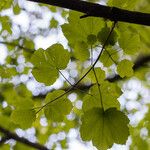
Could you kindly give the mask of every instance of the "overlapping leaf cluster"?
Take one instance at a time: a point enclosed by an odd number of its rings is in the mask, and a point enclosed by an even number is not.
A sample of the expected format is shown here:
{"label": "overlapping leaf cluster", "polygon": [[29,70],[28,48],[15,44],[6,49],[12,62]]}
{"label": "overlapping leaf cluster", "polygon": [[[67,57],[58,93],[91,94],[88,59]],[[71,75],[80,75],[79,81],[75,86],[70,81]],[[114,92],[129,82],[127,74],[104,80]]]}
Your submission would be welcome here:
{"label": "overlapping leaf cluster", "polygon": [[[118,99],[122,93],[121,88],[116,83],[112,83],[108,81],[112,75],[116,76],[123,80],[135,76],[143,80],[147,77],[145,76],[149,71],[145,66],[143,73],[134,72],[134,61],[139,54],[149,54],[149,35],[150,31],[147,27],[143,27],[131,24],[126,24],[118,22],[111,33],[113,22],[100,18],[95,18],[90,16],[80,19],[82,13],[72,11],[58,10],[50,5],[49,10],[54,13],[60,13],[68,21],[60,26],[63,33],[68,42],[68,48],[66,49],[59,43],[54,44],[45,49],[34,50],[35,48],[34,42],[32,41],[33,33],[31,38],[22,36],[18,39],[13,39],[13,44],[9,42],[0,42],[7,45],[8,53],[5,64],[0,66],[0,75],[1,79],[0,90],[0,126],[14,131],[16,128],[27,129],[33,126],[36,130],[36,138],[44,145],[51,134],[56,135],[63,131],[67,134],[71,128],[79,128],[80,134],[83,141],[91,141],[96,148],[101,150],[105,150],[112,147],[114,143],[121,144],[125,144],[130,133],[134,138],[139,134],[137,141],[133,140],[131,148],[136,146],[141,148],[144,141],[148,150],[148,140],[145,142],[140,136],[140,129],[145,125],[144,123],[149,121],[148,117],[135,128],[137,130],[129,132],[129,120],[126,114],[120,108],[120,103]],[[45,96],[33,96],[21,82],[14,84],[10,84],[16,77],[16,80],[23,75],[31,76],[23,83],[27,85],[32,77],[44,87],[53,85],[59,77],[63,78],[64,85],[60,89],[54,89]],[[9,39],[13,32],[11,21],[7,15],[0,15],[1,28],[0,32],[3,39]],[[141,4],[138,5],[138,0],[127,0],[123,1],[109,0],[107,4],[111,6],[132,10],[140,8]],[[21,9],[18,3],[11,0],[7,1],[0,2],[0,10],[4,10],[11,7],[14,15],[20,14]],[[55,31],[59,25],[59,22],[52,16],[49,27]],[[22,56],[25,60],[24,68],[20,71],[19,69],[19,57]],[[17,142],[13,149],[31,149]],[[66,138],[58,140],[64,149],[66,148]],[[77,95],[76,99],[70,101],[69,95],[75,91]],[[5,145],[1,148],[5,150],[9,150],[11,146]],[[99,59],[95,66],[93,65],[99,54],[101,54]],[[84,89],[77,89],[81,86],[88,87],[88,91]],[[82,106],[77,107],[77,102],[81,102]],[[66,77],[62,72],[64,71],[70,77]],[[150,126],[146,125],[148,131]],[[96,0],[89,0],[95,3]],[[143,2],[143,6],[148,3]],[[88,72],[89,68],[92,71]],[[71,66],[72,63],[75,67]],[[111,34],[108,40],[110,32]]]}

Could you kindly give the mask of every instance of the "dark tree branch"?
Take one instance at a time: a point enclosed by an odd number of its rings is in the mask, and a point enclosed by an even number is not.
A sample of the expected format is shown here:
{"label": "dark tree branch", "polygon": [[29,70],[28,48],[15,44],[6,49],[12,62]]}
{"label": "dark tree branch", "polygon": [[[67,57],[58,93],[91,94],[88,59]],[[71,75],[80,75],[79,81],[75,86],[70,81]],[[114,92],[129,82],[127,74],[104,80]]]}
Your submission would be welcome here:
{"label": "dark tree branch", "polygon": [[[142,56],[137,59],[134,64],[133,69],[134,71],[138,71],[137,70],[142,68],[144,66],[149,62],[150,62],[150,55],[145,55],[147,56]],[[81,84],[81,83],[77,85],[74,89],[74,90],[78,90],[78,89],[83,91],[87,91],[90,87],[94,85],[95,84],[89,84],[85,85],[87,84]],[[115,75],[108,77],[104,80],[106,80],[110,82],[113,82],[118,81],[123,79],[125,78],[121,78],[118,74],[115,74]],[[45,95],[40,95],[32,97],[34,98],[46,98],[44,97],[48,94],[46,93]],[[67,87],[60,90],[63,90],[68,91],[66,90],[70,89],[70,85],[69,87]]]}
{"label": "dark tree branch", "polygon": [[1,138],[0,142],[0,146],[6,142],[6,141],[10,139],[8,136],[5,136]]}
{"label": "dark tree branch", "polygon": [[120,21],[125,22],[138,24],[150,26],[150,14],[146,13],[143,13],[134,11],[130,11],[122,9],[121,9],[114,7],[105,6],[98,4],[88,2],[84,1],[76,0],[29,0],[29,1],[41,3],[47,4],[60,7],[69,9],[84,13],[88,16],[101,17],[114,21]]}
{"label": "dark tree branch", "polygon": [[17,141],[21,143],[25,144],[38,150],[49,150],[49,149],[42,145],[38,143],[34,143],[22,137],[19,137],[17,134],[13,133],[6,129],[1,126],[0,127],[0,132],[4,134],[7,138],[16,140]]}

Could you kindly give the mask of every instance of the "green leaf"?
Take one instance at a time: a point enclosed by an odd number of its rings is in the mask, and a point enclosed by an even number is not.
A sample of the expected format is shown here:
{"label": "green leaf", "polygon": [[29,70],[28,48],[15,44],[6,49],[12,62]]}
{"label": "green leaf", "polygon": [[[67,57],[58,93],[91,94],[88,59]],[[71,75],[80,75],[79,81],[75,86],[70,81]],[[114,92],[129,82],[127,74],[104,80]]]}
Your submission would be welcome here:
{"label": "green leaf", "polygon": [[17,75],[17,72],[15,68],[7,68],[0,66],[0,76],[3,78],[11,78],[13,76]]}
{"label": "green leaf", "polygon": [[27,145],[17,142],[15,146],[14,145],[14,150],[35,150],[35,149]]}
{"label": "green leaf", "polygon": [[[97,39],[101,42],[102,46],[106,41],[110,32],[110,28],[106,27],[102,28],[101,32],[100,30],[97,36]],[[116,31],[113,31],[109,38],[107,42],[107,45],[114,45],[117,41],[117,35]]]}
{"label": "green leaf", "polygon": [[129,131],[128,126],[129,120],[122,112],[117,110],[114,108],[110,108],[103,112],[102,109],[98,108],[94,108],[90,110],[86,112],[85,112],[81,119],[82,123],[80,130],[80,132],[82,140],[87,141],[92,140],[93,145],[97,147],[98,149],[102,150],[106,150],[111,147],[114,143],[121,144],[125,144],[127,139],[129,135]]}
{"label": "green leaf", "polygon": [[[0,16],[0,21],[2,25],[2,30],[4,31],[5,30],[10,34],[12,34],[12,32],[10,20],[8,16]],[[6,3],[7,3],[7,2],[6,1]]]}
{"label": "green leaf", "polygon": [[[35,50],[35,45],[33,40],[28,38],[24,38],[23,41],[23,46],[27,49],[23,49],[23,54],[24,56],[27,61],[29,60],[30,62],[31,57]],[[18,43],[18,45],[19,45],[19,44]]]}
{"label": "green leaf", "polygon": [[64,69],[66,68],[70,58],[69,52],[63,48],[60,44],[55,44],[45,50],[42,49],[36,50],[31,59],[32,64],[33,62],[34,67],[32,71],[32,73],[36,79],[37,81],[45,83],[46,85],[50,85],[54,83],[58,77],[59,73],[59,69]]}
{"label": "green leaf", "polygon": [[3,144],[1,147],[2,150],[10,150],[11,149],[9,144]]}
{"label": "green leaf", "polygon": [[76,43],[75,47],[74,48],[74,54],[76,58],[82,61],[84,61],[88,59],[89,58],[89,54],[88,45],[84,42],[83,41],[81,42]]}
{"label": "green leaf", "polygon": [[22,84],[21,84],[15,88],[16,93],[20,96],[26,98],[32,98],[32,92],[27,89],[26,85]]}
{"label": "green leaf", "polygon": [[114,7],[115,6],[116,7],[128,9],[133,10],[131,9],[135,8],[137,2],[140,2],[137,0],[109,0],[108,3],[109,6],[113,6]]}
{"label": "green leaf", "polygon": [[58,25],[58,21],[53,18],[52,18],[50,22],[50,28],[57,28]]}
{"label": "green leaf", "polygon": [[[105,26],[104,21],[102,19],[93,17],[88,17],[81,19],[80,18],[83,14],[78,12],[72,11],[70,11],[68,21],[69,22],[61,26],[62,28],[62,30],[69,43],[73,48],[75,44],[82,41],[87,42],[89,36],[92,35],[97,35],[97,34],[101,29],[101,28]],[[91,43],[90,44],[91,46]]]}
{"label": "green leaf", "polygon": [[[105,73],[106,72],[99,67],[96,68],[94,68],[96,75],[96,76],[98,80],[98,82],[99,84],[103,82],[106,76]],[[89,74],[87,75],[87,79],[88,77],[90,79],[92,83],[97,83],[95,76],[93,71],[89,72]]]}
{"label": "green leaf", "polygon": [[30,98],[16,97],[16,99],[12,101],[13,106],[15,106],[15,108],[16,108],[23,109],[21,108],[26,109],[24,108],[28,109],[31,109],[33,106],[33,102]]}
{"label": "green leaf", "polygon": [[130,32],[130,31],[125,30],[124,33],[122,30],[120,33],[120,38],[118,39],[120,47],[121,47],[126,54],[133,54],[137,53],[140,49],[140,38],[139,34]]}
{"label": "green leaf", "polygon": [[12,121],[10,120],[10,116],[7,116],[3,114],[4,115],[0,114],[0,126],[1,126],[7,129],[11,130],[15,128],[16,127]]}
{"label": "green leaf", "polygon": [[91,45],[95,44],[97,40],[97,38],[94,34],[90,34],[89,36],[88,34],[87,41],[89,45]]}
{"label": "green leaf", "polygon": [[45,103],[50,103],[46,106],[45,106],[44,110],[45,116],[48,118],[46,119],[50,119],[57,122],[63,121],[63,120],[65,116],[65,115],[69,114],[72,108],[72,103],[67,99],[66,95],[65,95],[54,101],[52,101],[61,95],[65,93],[63,92],[65,91],[59,90],[52,92],[47,95],[45,101]]}
{"label": "green leaf", "polygon": [[[103,103],[104,110],[106,110],[112,107],[116,107],[119,111],[120,107],[120,105],[117,99],[119,97],[119,93],[118,93],[116,85],[112,83],[104,82],[106,83],[101,84],[100,89],[100,94],[98,88],[98,87],[99,86],[95,85],[94,86],[90,88],[90,90],[89,94],[86,95],[83,99],[83,106],[82,108],[84,112],[93,108],[96,107],[102,108],[102,105]],[[102,100],[102,104],[101,103],[101,98]]]}
{"label": "green leaf", "polygon": [[27,88],[23,85],[21,83],[21,85],[15,88],[11,87],[11,86],[7,88],[5,88],[3,94],[5,98],[6,102],[12,106],[13,106],[18,109],[23,109],[21,108],[25,109],[23,108],[28,109],[32,109],[33,107],[33,102],[31,98],[32,97],[31,92],[27,90]]}
{"label": "green leaf", "polygon": [[13,0],[1,0],[0,3],[0,11],[4,10],[2,9],[7,9],[11,7]]}
{"label": "green leaf", "polygon": [[118,54],[117,50],[113,49],[110,47],[107,48],[106,47],[100,58],[100,60],[106,68],[107,67],[108,67],[112,65],[117,62],[119,57]]}
{"label": "green leaf", "polygon": [[126,76],[127,77],[131,77],[133,74],[133,66],[134,64],[130,61],[126,59],[125,59],[120,62],[119,63],[117,67],[117,71],[118,73],[122,78]]}
{"label": "green leaf", "polygon": [[13,8],[13,11],[15,15],[18,15],[20,13],[21,9],[17,3]]}
{"label": "green leaf", "polygon": [[36,114],[34,110],[30,109],[26,109],[22,108],[24,109],[17,109],[12,112],[11,116],[11,120],[16,124],[20,125],[21,128],[25,129],[31,127],[32,123],[34,122],[36,118]]}
{"label": "green leaf", "polygon": [[40,66],[42,67],[33,68],[32,73],[35,78],[37,81],[45,83],[46,85],[50,85],[54,83],[58,77],[58,75],[59,75],[57,70],[55,69],[51,69],[50,67],[42,66],[44,67]]}

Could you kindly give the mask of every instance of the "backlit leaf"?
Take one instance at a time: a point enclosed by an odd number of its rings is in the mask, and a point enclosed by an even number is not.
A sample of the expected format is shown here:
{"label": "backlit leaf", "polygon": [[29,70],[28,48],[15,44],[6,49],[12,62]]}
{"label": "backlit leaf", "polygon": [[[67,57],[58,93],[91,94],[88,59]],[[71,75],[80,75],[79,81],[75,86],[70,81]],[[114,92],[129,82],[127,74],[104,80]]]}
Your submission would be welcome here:
{"label": "backlit leaf", "polygon": [[59,73],[59,69],[64,69],[66,68],[70,58],[69,52],[63,48],[60,44],[54,44],[54,45],[46,49],[47,50],[40,49],[36,51],[35,52],[32,57],[31,60],[32,64],[33,62],[34,67],[32,71],[32,73],[36,79],[37,81],[45,83],[47,85],[49,85],[55,82],[58,77]]}
{"label": "backlit leaf", "polygon": [[17,75],[17,72],[15,68],[9,68],[1,67],[0,65],[0,77],[5,78],[11,78],[13,76]]}
{"label": "backlit leaf", "polygon": [[100,58],[101,63],[102,62],[105,67],[108,67],[112,65],[117,62],[119,57],[118,54],[117,50],[113,49],[109,47],[105,49]]}
{"label": "backlit leaf", "polygon": [[18,4],[17,4],[13,7],[13,11],[15,15],[19,14],[21,10]]}
{"label": "backlit leaf", "polygon": [[124,60],[123,60],[118,64],[117,69],[118,74],[122,77],[122,78],[126,76],[127,77],[131,77],[133,74],[133,68],[132,68],[134,64],[130,61],[126,59]]}
{"label": "backlit leaf", "polygon": [[89,58],[89,54],[88,45],[84,42],[83,41],[81,42],[76,43],[75,47],[74,48],[74,54],[76,58],[82,61],[84,61],[88,59]]}
{"label": "backlit leaf", "polygon": [[[101,43],[102,44],[104,44],[107,39],[108,36],[110,32],[110,28],[106,27],[103,27],[105,28],[101,28],[103,29],[98,33],[97,38]],[[114,30],[111,35],[110,36],[110,37],[107,42],[107,45],[114,45],[117,41],[117,34]]]}
{"label": "backlit leaf", "polygon": [[97,40],[97,38],[94,34],[90,34],[89,36],[88,34],[87,41],[89,45],[91,45],[95,44]]}
{"label": "backlit leaf", "polygon": [[[103,82],[106,76],[105,75],[105,71],[103,70],[99,67],[95,68],[94,68],[98,82],[99,84]],[[95,76],[93,71],[91,71],[87,76],[91,81],[93,83],[97,83]]]}
{"label": "backlit leaf", "polygon": [[[96,36],[97,34],[101,29],[105,25],[103,20],[99,18],[92,17],[88,17],[81,19],[80,18],[83,14],[78,12],[72,11],[70,11],[68,21],[69,23],[62,25],[62,29],[64,34],[68,41],[70,46],[74,47],[74,45],[78,42],[82,42],[80,41],[88,42],[91,46],[91,43],[89,43],[89,36],[91,36],[91,34]],[[94,43],[93,41],[92,43]]]}
{"label": "backlit leaf", "polygon": [[[103,104],[104,110],[106,110],[111,107],[115,107],[119,110],[120,109],[120,105],[117,99],[119,96],[119,94],[115,86],[115,85],[110,83],[110,84],[106,82],[106,83],[101,84],[100,89],[100,94],[99,91],[98,87],[99,86],[95,85],[94,86],[90,88],[90,90],[89,94],[88,94],[84,97],[83,106],[83,111],[86,111],[91,109],[95,107],[97,107],[102,108],[102,104]],[[101,102],[102,100],[102,103]]]}
{"label": "backlit leaf", "polygon": [[17,109],[13,111],[11,115],[11,120],[16,124],[20,125],[20,127],[25,129],[31,127],[32,123],[35,121],[36,117],[35,111],[31,109]]}
{"label": "backlit leaf", "polygon": [[54,101],[52,101],[64,93],[64,91],[60,90],[56,90],[58,91],[55,91],[51,93],[50,93],[46,96],[45,103],[50,103],[46,106],[45,106],[44,110],[45,116],[48,118],[46,119],[51,119],[51,120],[59,122],[64,120],[65,115],[69,114],[72,108],[72,106],[71,102],[67,99],[66,95],[65,95],[58,99]]}
{"label": "backlit leaf", "polygon": [[137,2],[140,2],[137,0],[109,0],[108,3],[108,5],[117,7],[121,8],[130,9],[131,10],[135,8]]}
{"label": "backlit leaf", "polygon": [[121,30],[120,35],[120,37],[118,41],[119,41],[119,44],[120,46],[126,54],[133,54],[139,51],[140,49],[140,38],[139,34],[135,33],[131,33],[131,32],[125,30],[123,33]]}
{"label": "backlit leaf", "polygon": [[93,145],[97,147],[100,150],[106,150],[111,147],[114,143],[121,144],[125,144],[127,139],[129,135],[129,131],[128,126],[129,120],[125,115],[125,114],[120,111],[119,111],[114,108],[110,108],[103,112],[104,111],[100,108],[94,108],[84,113],[84,114],[81,119],[82,123],[80,130],[80,132],[82,140],[87,141],[93,140],[92,141]]}

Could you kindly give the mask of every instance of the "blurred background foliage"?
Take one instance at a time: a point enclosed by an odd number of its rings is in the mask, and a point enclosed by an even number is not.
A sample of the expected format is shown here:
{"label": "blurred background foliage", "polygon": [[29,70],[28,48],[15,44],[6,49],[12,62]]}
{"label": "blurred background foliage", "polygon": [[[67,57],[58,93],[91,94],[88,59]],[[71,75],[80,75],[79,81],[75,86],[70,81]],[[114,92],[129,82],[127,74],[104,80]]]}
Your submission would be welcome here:
{"label": "blurred background foliage", "polygon": [[[12,112],[18,107],[24,109],[29,103],[35,107],[35,108],[43,105],[46,94],[57,89],[62,89],[66,90],[68,87],[68,80],[72,85],[80,78],[90,65],[91,62],[89,48],[91,44],[93,44],[94,54],[94,60],[106,38],[105,36],[108,32],[112,24],[110,21],[97,18],[92,18],[78,19],[83,14],[43,4],[39,4],[23,0],[0,0],[0,85],[0,125],[21,136],[25,137],[33,142],[37,141],[42,144],[46,144],[49,149],[67,149],[70,142],[76,139],[86,146],[87,150],[91,148],[91,143],[82,143],[79,134],[79,127],[81,123],[80,118],[82,114],[82,104],[83,98],[87,93],[86,87],[91,83],[92,77],[88,76],[78,85],[85,86],[81,91],[77,89],[67,95],[68,99],[72,102],[73,108],[70,113],[64,118],[63,122],[56,122],[46,119],[42,111],[39,112],[36,116],[36,120],[32,118],[35,122],[27,124],[23,122],[20,124],[16,117],[13,121]],[[149,150],[150,148],[150,122],[150,104],[150,62],[148,62],[135,71],[132,77],[113,82],[121,89],[122,93],[120,94],[119,101],[121,105],[121,110],[127,114],[130,120],[130,134],[126,146],[118,147],[119,150],[124,148],[134,150]],[[139,25],[118,22],[116,26],[105,52],[103,53],[97,66],[101,66],[108,77],[117,73],[116,66],[121,60],[126,58],[132,61],[133,63],[146,56],[150,56],[150,27]],[[33,66],[31,62],[31,58],[34,52],[40,48],[46,49],[54,43],[61,43],[64,47],[64,48],[69,50],[71,57],[70,61],[66,69],[62,71],[67,81],[60,75],[53,85],[47,86],[43,83],[39,83],[33,76],[31,72]],[[112,0],[107,1],[89,0],[89,1],[108,5],[130,10],[150,13],[150,0],[122,0],[118,1]],[[11,149],[17,150],[34,149],[12,140],[7,140],[4,144],[0,144],[0,149],[6,150]],[[112,149],[118,149],[116,145],[115,144]],[[1,138],[6,135],[1,134]]]}

